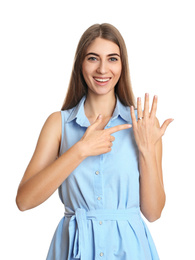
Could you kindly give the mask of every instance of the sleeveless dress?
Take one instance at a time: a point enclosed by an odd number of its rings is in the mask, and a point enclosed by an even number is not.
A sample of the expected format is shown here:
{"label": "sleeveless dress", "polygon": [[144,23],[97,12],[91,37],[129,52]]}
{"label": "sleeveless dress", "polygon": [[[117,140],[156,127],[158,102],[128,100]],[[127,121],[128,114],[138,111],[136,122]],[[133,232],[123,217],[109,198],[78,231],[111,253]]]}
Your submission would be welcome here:
{"label": "sleeveless dress", "polygon": [[[115,138],[111,152],[95,156],[87,157],[68,177],[58,189],[60,198],[65,208],[65,213],[56,230],[51,243],[47,257],[47,260],[76,260],[74,259],[86,260],[160,260],[150,233],[140,214],[139,185],[138,154],[138,150],[135,141],[132,127],[112,134]],[[60,152],[60,156],[64,153],[72,146],[81,139],[90,123],[85,114],[84,107],[86,96],[83,96],[79,103],[72,109],[61,111],[62,121],[62,134]],[[124,106],[116,95],[117,101],[113,114],[105,129],[121,124],[132,123],[129,107]]]}

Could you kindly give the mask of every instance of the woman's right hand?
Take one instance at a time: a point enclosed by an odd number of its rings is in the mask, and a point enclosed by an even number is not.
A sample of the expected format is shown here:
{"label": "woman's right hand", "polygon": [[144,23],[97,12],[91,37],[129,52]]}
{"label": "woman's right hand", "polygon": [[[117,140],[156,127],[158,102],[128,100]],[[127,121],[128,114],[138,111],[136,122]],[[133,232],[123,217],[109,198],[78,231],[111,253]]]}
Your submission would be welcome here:
{"label": "woman's right hand", "polygon": [[83,157],[94,156],[110,152],[113,144],[111,143],[115,140],[115,136],[110,135],[118,131],[130,128],[133,126],[129,124],[118,125],[107,129],[99,130],[97,129],[98,125],[102,122],[102,117],[103,116],[99,115],[93,124],[88,127],[85,133],[79,142],[82,144],[82,153]]}

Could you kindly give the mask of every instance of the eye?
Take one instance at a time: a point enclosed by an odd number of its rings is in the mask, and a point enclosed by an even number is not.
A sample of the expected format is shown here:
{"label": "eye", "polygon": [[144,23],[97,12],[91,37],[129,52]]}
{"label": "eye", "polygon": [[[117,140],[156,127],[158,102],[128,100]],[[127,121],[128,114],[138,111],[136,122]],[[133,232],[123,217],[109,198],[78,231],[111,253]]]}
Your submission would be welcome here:
{"label": "eye", "polygon": [[111,57],[109,60],[113,62],[118,61],[118,59],[114,57]]}
{"label": "eye", "polygon": [[92,56],[87,59],[91,61],[96,61],[97,59],[98,58]]}

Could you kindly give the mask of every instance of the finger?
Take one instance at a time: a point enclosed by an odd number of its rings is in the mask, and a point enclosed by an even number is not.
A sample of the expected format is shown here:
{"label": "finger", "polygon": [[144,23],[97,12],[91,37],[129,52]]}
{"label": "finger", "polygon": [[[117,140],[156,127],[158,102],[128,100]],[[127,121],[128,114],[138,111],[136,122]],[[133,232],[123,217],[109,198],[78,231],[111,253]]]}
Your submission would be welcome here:
{"label": "finger", "polygon": [[137,114],[138,118],[142,118],[142,112],[141,99],[139,96],[137,99]]}
{"label": "finger", "polygon": [[144,110],[143,114],[145,116],[143,117],[148,117],[149,115],[149,95],[147,92],[145,95]]}
{"label": "finger", "polygon": [[165,135],[164,134],[168,126],[174,119],[168,119],[166,120],[165,120],[160,129],[161,129],[161,135]]}
{"label": "finger", "polygon": [[101,123],[102,119],[102,115],[100,114],[99,114],[95,121],[91,124],[90,128],[94,128],[94,129]]}
{"label": "finger", "polygon": [[106,131],[110,134],[114,133],[121,130],[127,129],[132,127],[132,125],[128,124],[122,124],[124,125],[119,125],[112,127],[108,129],[105,129],[105,131]]}
{"label": "finger", "polygon": [[115,137],[111,135],[110,138],[111,143],[112,142],[115,141]]}
{"label": "finger", "polygon": [[156,113],[157,107],[158,97],[155,95],[153,99],[152,108],[151,107],[150,117],[154,119],[156,117]]}
{"label": "finger", "polygon": [[112,147],[113,145],[112,141],[111,143],[110,141],[109,147]]}
{"label": "finger", "polygon": [[133,126],[137,125],[137,122],[135,114],[134,108],[135,107],[131,106],[130,111],[132,120]]}

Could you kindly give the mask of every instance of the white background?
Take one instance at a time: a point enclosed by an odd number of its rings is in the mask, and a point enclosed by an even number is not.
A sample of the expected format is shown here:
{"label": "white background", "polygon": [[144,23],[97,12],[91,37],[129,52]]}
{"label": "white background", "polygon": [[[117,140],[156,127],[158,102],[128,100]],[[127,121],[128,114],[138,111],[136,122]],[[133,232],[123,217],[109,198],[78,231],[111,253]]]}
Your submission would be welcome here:
{"label": "white background", "polygon": [[194,202],[194,136],[195,126],[194,122],[195,54],[195,46],[194,29],[195,19],[193,1],[154,0],[142,1],[117,1],[111,0],[85,1],[50,1],[36,0],[32,1],[20,0],[14,1],[6,0],[0,3],[0,116],[1,127],[0,142],[1,152],[0,187],[1,212],[0,217],[1,255],[3,259],[42,260],[46,258],[51,239],[59,221],[63,216],[64,210],[56,192],[52,197],[39,207],[26,212],[21,212],[16,208],[15,199],[18,185],[35,148],[36,142],[42,126],[46,119],[52,112],[60,110],[66,93],[72,67],[75,50],[81,35],[91,24],[107,22],[112,24],[118,28],[125,39],[128,50],[132,84],[135,95],[143,98],[146,91],[152,96],[157,93],[159,100],[157,116],[161,124],[166,118],[174,118],[163,139],[163,161],[164,179],[167,198],[166,206],[160,219],[153,223],[147,223],[156,244],[161,260],[184,259],[195,259],[194,244],[194,221],[195,217]]}

